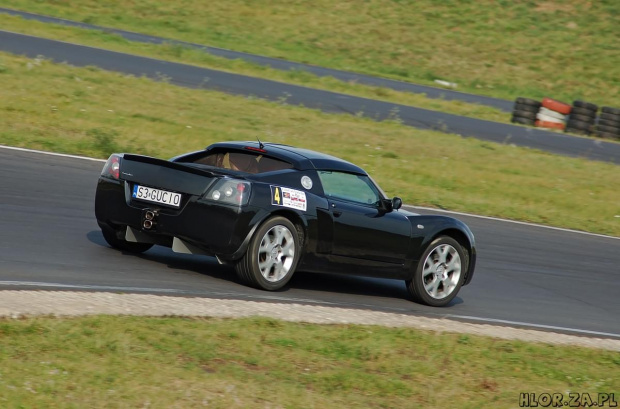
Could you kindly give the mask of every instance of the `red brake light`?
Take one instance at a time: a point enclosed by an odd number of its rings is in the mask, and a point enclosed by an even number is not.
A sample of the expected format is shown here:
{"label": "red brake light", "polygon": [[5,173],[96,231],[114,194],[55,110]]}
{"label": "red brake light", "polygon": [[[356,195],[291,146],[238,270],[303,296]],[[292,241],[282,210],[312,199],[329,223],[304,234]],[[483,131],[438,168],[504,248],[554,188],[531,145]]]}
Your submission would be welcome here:
{"label": "red brake light", "polygon": [[258,152],[262,153],[266,153],[267,151],[265,149],[257,148],[249,146],[245,146],[244,149]]}
{"label": "red brake light", "polygon": [[237,193],[236,198],[238,203],[240,204],[243,202],[244,198],[244,193],[246,190],[246,184],[244,183],[238,183],[236,187]]}
{"label": "red brake light", "polygon": [[109,158],[104,167],[102,171],[102,176],[106,176],[118,180],[120,176],[120,159],[121,161],[120,155],[112,154]]}

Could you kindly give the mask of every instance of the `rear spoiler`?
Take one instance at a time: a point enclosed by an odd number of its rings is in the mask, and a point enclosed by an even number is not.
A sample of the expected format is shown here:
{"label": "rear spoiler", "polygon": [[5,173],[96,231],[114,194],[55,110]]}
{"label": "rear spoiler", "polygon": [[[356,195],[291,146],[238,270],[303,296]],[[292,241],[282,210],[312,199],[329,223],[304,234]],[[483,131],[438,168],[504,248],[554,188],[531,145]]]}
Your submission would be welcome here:
{"label": "rear spoiler", "polygon": [[216,173],[207,169],[202,169],[194,167],[184,165],[183,163],[178,163],[156,158],[142,155],[128,154],[123,154],[122,158],[124,160],[165,167],[170,169],[182,171],[199,175],[204,176],[206,175],[211,177],[216,176]]}
{"label": "rear spoiler", "polygon": [[124,180],[131,183],[168,190],[174,192],[180,192],[195,195],[202,195],[216,179],[218,174],[206,169],[202,169],[151,157],[131,154],[126,154],[122,156],[120,163],[120,179]]}

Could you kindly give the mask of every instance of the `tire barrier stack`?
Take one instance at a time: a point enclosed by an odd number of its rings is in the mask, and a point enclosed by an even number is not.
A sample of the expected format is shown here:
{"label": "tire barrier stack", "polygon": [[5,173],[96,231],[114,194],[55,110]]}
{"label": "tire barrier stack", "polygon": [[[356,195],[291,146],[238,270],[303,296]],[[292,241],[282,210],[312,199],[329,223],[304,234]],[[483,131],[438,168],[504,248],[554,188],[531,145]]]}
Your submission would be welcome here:
{"label": "tire barrier stack", "polygon": [[603,138],[620,140],[620,108],[602,107],[601,112],[596,127],[596,136]]}
{"label": "tire barrier stack", "polygon": [[541,107],[536,117],[537,119],[534,126],[552,129],[564,130],[566,126],[566,116],[570,114],[572,107],[569,105],[553,99],[545,97],[542,101]]}
{"label": "tire barrier stack", "polygon": [[536,121],[536,116],[541,106],[541,102],[532,99],[520,97],[516,99],[516,102],[513,111],[511,122],[521,124],[527,125],[534,126]]}
{"label": "tire barrier stack", "polygon": [[595,104],[579,100],[574,101],[572,106],[545,96],[542,101],[522,97],[518,97],[515,102],[510,122],[526,125],[561,130],[565,132],[582,135],[595,135],[602,138],[620,140],[620,108],[602,107],[601,112],[597,117],[599,107]]}
{"label": "tire barrier stack", "polygon": [[565,131],[577,134],[586,135],[590,135],[593,131],[597,116],[598,106],[588,102],[576,100],[573,105]]}

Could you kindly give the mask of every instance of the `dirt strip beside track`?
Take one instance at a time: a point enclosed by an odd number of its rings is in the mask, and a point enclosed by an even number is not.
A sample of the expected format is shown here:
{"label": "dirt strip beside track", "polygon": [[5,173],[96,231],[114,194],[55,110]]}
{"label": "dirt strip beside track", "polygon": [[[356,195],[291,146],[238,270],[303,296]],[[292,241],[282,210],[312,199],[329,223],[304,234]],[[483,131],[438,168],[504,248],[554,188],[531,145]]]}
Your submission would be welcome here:
{"label": "dirt strip beside track", "polygon": [[46,315],[61,316],[73,316],[103,314],[113,315],[170,316],[192,316],[226,318],[234,318],[255,316],[268,317],[287,321],[323,324],[346,324],[379,325],[390,327],[408,327],[431,331],[460,333],[486,336],[509,340],[517,340],[562,345],[569,345],[620,351],[620,340],[576,336],[565,334],[493,325],[466,323],[452,320],[421,317],[399,314],[352,309],[319,306],[220,299],[177,297],[140,294],[123,294],[99,292],[37,291],[0,291],[0,317],[15,318]]}

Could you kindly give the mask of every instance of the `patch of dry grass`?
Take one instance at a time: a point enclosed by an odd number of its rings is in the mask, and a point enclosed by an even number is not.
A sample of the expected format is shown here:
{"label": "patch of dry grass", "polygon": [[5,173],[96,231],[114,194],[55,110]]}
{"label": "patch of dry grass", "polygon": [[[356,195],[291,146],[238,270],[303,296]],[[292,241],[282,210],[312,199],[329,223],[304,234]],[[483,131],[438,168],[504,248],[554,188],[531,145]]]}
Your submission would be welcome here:
{"label": "patch of dry grass", "polygon": [[620,206],[617,193],[620,189],[616,165],[564,157],[437,132],[415,130],[390,121],[380,123],[350,116],[326,114],[318,111],[208,91],[187,89],[160,82],[92,69],[80,68],[0,54],[0,80],[3,84],[3,97],[0,101],[0,143],[4,144],[100,157],[105,157],[115,151],[136,152],[165,158],[204,147],[215,141],[228,140],[261,140],[294,145],[322,151],[352,161],[369,171],[389,194],[401,196],[408,203],[515,219],[620,236]]}
{"label": "patch of dry grass", "polygon": [[250,76],[263,78],[315,88],[407,105],[465,116],[499,122],[510,123],[510,114],[497,109],[481,105],[449,100],[428,98],[424,95],[397,91],[386,88],[362,85],[354,82],[345,82],[329,77],[319,77],[302,70],[285,71],[277,70],[239,60],[231,60],[213,56],[205,52],[178,45],[155,45],[128,41],[117,35],[89,30],[42,23],[2,14],[0,14],[0,23],[5,30],[52,39],[71,42],[110,50],[210,68]]}
{"label": "patch of dry grass", "polygon": [[110,1],[86,0],[43,2],[36,0],[4,0],[5,6],[81,21],[318,65],[429,84],[436,78],[458,83],[459,90],[511,99],[520,95],[538,98],[549,96],[568,101],[581,98],[605,105],[620,106],[620,53],[616,52],[619,33],[620,3],[616,1],[585,2],[580,0],[521,1],[465,0],[434,1],[430,0],[392,0],[344,1],[318,0],[311,2],[280,0],[177,1],[149,0]]}
{"label": "patch of dry grass", "polygon": [[27,407],[106,408],[146,407],[155,408],[246,408],[250,407],[281,408],[423,407],[428,408],[518,408],[520,393],[562,393],[568,400],[567,391],[595,394],[617,391],[620,387],[618,372],[620,364],[617,353],[574,347],[562,347],[492,339],[483,337],[371,326],[340,325],[322,326],[257,318],[234,320],[95,316],[69,319],[38,318],[0,321],[0,405],[9,408]]}

